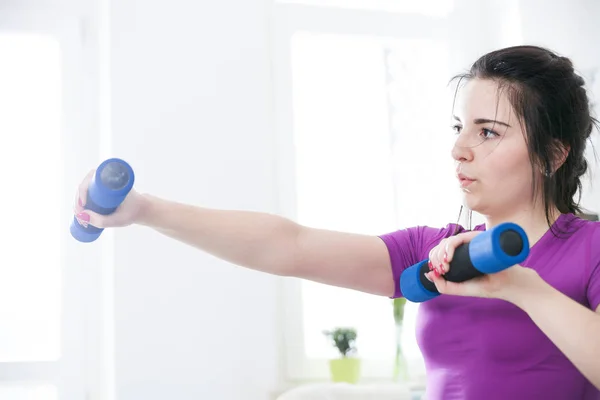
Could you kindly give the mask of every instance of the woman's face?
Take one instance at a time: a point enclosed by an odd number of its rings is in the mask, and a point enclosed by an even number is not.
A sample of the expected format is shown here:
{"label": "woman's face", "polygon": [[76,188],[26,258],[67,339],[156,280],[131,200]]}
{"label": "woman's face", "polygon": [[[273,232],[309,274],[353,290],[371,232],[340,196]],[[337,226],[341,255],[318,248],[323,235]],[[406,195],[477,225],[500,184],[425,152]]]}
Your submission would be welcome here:
{"label": "woman's face", "polygon": [[472,79],[459,91],[454,113],[457,138],[451,154],[457,163],[457,176],[467,207],[483,215],[502,218],[516,212],[532,209],[532,167],[529,157],[524,133],[504,90],[499,91],[498,84],[493,80]]}

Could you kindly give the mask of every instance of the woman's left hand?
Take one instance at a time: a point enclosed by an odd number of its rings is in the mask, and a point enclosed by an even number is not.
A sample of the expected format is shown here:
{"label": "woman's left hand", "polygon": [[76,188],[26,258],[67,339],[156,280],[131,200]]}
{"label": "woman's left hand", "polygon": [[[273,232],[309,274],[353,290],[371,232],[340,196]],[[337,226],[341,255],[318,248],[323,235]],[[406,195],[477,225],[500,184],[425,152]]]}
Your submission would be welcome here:
{"label": "woman's left hand", "polygon": [[451,282],[444,279],[442,275],[449,271],[451,262],[455,249],[463,243],[467,243],[482,232],[473,231],[463,233],[444,239],[429,252],[429,266],[432,271],[426,274],[427,278],[435,283],[437,289],[441,294],[501,299],[515,303],[520,293],[527,289],[532,279],[538,279],[539,275],[532,269],[517,264],[500,272],[475,278],[461,283]]}

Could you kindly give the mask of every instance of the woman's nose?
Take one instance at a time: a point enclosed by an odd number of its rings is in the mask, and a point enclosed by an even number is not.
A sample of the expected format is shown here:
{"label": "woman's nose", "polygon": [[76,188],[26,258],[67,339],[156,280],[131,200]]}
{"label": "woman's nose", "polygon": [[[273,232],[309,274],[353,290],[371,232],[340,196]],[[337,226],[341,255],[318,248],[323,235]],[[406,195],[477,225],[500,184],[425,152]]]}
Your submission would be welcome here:
{"label": "woman's nose", "polygon": [[451,152],[452,157],[457,161],[462,162],[467,161],[471,161],[473,158],[473,149],[469,146],[465,146],[461,137],[459,136],[455,142]]}

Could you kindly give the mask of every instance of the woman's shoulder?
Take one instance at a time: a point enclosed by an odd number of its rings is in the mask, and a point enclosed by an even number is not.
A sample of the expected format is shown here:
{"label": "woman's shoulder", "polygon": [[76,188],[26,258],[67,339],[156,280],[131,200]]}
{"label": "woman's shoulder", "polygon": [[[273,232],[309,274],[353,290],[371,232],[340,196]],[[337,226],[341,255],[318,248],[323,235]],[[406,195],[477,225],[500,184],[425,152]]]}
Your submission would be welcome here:
{"label": "woman's shoulder", "polygon": [[438,244],[442,239],[453,236],[457,234],[465,232],[468,230],[462,225],[455,223],[448,223],[444,225],[424,224],[400,228],[393,231],[378,235],[389,247],[404,248],[411,248],[418,257],[423,257],[423,254],[427,254],[431,248]]}
{"label": "woman's shoulder", "polygon": [[565,238],[569,239],[574,236],[580,238],[583,236],[590,237],[597,237],[600,233],[600,222],[595,218],[588,214],[584,215],[576,215],[572,213],[565,213],[560,215],[553,225],[551,230],[555,231],[558,237],[564,236]]}
{"label": "woman's shoulder", "polygon": [[551,232],[546,235],[550,238],[541,245],[545,251],[556,250],[574,259],[580,259],[587,265],[595,266],[600,264],[600,222],[598,221],[570,213],[566,213],[561,215],[552,226]]}
{"label": "woman's shoulder", "polygon": [[[407,234],[421,237],[432,240],[445,238],[469,231],[469,229],[462,225],[457,223],[448,223],[437,225],[432,224],[418,225],[397,230],[392,234]],[[485,230],[485,224],[480,226],[476,226],[473,230]]]}

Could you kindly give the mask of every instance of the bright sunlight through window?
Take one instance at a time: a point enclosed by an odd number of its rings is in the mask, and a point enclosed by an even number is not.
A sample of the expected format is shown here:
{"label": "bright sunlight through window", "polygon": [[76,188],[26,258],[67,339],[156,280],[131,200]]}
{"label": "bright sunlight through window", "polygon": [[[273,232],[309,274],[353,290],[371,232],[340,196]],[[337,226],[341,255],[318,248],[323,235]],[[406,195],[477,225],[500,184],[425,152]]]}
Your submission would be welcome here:
{"label": "bright sunlight through window", "polygon": [[[452,182],[452,162],[449,151],[453,137],[449,125],[451,112],[447,90],[446,50],[443,44],[429,41],[389,40],[373,37],[309,33],[299,33],[294,36],[292,47],[294,134],[296,154],[297,216],[299,223],[322,228],[375,235],[418,224],[445,225],[457,214],[460,203],[457,190],[444,184],[432,188],[432,182]],[[325,340],[322,331],[338,326],[352,326],[358,330],[357,348],[361,357],[372,360],[390,360],[394,356],[396,336],[391,299],[384,298],[302,280],[302,310],[305,357],[312,359],[325,359],[337,356],[333,347]],[[424,369],[415,338],[416,304],[407,304],[405,326],[401,342],[416,374]],[[440,201],[440,193],[444,194],[446,202]]]}
{"label": "bright sunlight through window", "polygon": [[[60,220],[62,173],[60,169],[61,129],[61,79],[60,50],[57,42],[45,36],[0,34],[0,43],[0,129],[2,141],[0,147],[0,177],[3,188],[0,200],[0,211],[2,250],[0,254],[0,362],[52,361],[60,357],[61,243],[59,230],[64,228],[65,222]],[[0,388],[1,397],[19,399],[52,399],[54,396],[36,394],[38,389]]]}

